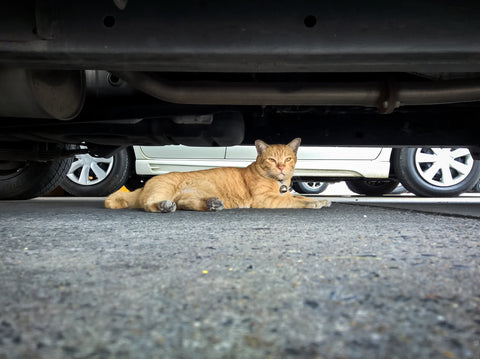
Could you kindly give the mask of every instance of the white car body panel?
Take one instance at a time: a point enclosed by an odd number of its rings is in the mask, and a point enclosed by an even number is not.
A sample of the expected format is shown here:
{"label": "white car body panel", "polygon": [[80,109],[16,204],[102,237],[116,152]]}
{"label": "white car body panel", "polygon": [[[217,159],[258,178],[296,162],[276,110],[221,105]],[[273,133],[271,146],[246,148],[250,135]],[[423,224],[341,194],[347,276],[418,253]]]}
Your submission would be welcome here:
{"label": "white car body panel", "polygon": [[137,159],[186,159],[225,159],[226,147],[198,147],[178,145],[168,145],[164,146],[134,146],[141,149],[141,158],[137,154]]}
{"label": "white car body panel", "polygon": [[[134,146],[136,158],[136,171],[138,175],[152,176],[175,171],[182,172],[220,167],[246,167],[256,159],[256,150],[254,146],[212,147],[166,146]],[[362,177],[369,178],[388,178],[390,171],[390,160],[391,148],[345,147],[300,147],[298,154],[298,160],[294,176],[299,177],[338,178]]]}

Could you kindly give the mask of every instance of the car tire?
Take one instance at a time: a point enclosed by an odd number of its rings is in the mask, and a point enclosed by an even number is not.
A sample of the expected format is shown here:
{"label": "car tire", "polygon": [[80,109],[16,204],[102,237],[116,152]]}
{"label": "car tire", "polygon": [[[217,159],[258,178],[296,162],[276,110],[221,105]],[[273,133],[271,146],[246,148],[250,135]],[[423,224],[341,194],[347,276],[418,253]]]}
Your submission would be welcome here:
{"label": "car tire", "polygon": [[153,176],[144,176],[136,175],[137,174],[133,175],[126,181],[125,186],[129,191],[133,191],[140,188],[144,187],[145,183]]}
{"label": "car tire", "polygon": [[394,180],[374,180],[361,179],[357,180],[346,181],[347,187],[353,192],[361,195],[374,196],[379,196],[391,193],[398,186],[399,182]]}
{"label": "car tire", "polygon": [[128,149],[122,149],[109,158],[100,158],[85,154],[76,155],[68,172],[61,184],[62,188],[71,195],[85,197],[100,197],[109,195],[122,187],[131,175],[132,161],[133,156],[130,154]]}
{"label": "car tire", "polygon": [[292,188],[297,192],[303,194],[319,194],[325,191],[325,190],[328,186],[328,183],[324,182],[307,181],[305,182],[293,182],[292,184]]}
{"label": "car tire", "polygon": [[71,165],[73,159],[61,159],[45,162],[26,161],[18,162],[14,162],[0,161],[0,199],[21,199],[21,200],[33,198],[47,194],[56,188],[62,181],[65,177]]}
{"label": "car tire", "polygon": [[472,189],[473,192],[480,192],[480,182],[477,182],[476,186],[475,184],[474,187]]}
{"label": "car tire", "polygon": [[406,189],[418,196],[427,197],[439,196],[437,197],[457,196],[464,192],[468,191],[479,181],[480,175],[480,162],[473,159],[468,149],[458,148],[403,148],[394,150],[392,156],[393,167],[397,177]]}

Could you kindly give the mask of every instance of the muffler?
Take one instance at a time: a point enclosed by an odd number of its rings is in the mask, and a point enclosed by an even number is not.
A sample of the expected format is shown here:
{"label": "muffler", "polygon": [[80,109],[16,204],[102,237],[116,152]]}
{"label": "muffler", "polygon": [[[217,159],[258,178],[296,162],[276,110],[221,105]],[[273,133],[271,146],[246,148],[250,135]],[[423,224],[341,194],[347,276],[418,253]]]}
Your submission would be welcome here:
{"label": "muffler", "polygon": [[22,68],[10,68],[0,67],[0,117],[9,117],[46,118],[64,120],[68,120],[77,116],[82,109],[85,99],[85,76],[84,71],[24,69]]}

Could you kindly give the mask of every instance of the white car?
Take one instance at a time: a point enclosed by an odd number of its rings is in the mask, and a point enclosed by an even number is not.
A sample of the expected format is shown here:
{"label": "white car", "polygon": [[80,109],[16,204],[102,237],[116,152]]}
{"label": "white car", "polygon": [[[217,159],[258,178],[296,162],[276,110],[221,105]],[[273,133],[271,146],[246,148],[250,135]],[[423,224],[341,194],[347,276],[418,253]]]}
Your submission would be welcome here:
{"label": "white car", "polygon": [[[305,146],[299,148],[298,159],[292,186],[297,192],[314,194],[322,192],[327,186],[326,182],[335,182],[345,180],[349,188],[355,193],[369,195],[381,195],[389,193],[401,182],[406,189],[419,196],[455,196],[472,189],[478,183],[480,176],[480,163],[474,160],[468,149],[460,148],[398,148],[340,147],[311,147]],[[249,165],[256,157],[255,146],[209,147],[165,146],[133,146],[120,151],[108,159],[93,157],[87,154],[77,155],[62,186],[69,193],[79,196],[106,196],[124,185],[131,190],[142,186],[147,179],[153,176],[174,171],[188,171],[230,166],[240,167]]]}

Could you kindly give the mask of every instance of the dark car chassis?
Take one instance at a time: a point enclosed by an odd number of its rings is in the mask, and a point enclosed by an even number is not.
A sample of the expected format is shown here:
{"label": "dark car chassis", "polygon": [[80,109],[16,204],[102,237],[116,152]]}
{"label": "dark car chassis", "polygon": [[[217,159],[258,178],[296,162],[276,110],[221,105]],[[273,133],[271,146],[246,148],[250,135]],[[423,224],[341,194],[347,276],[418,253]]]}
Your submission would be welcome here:
{"label": "dark car chassis", "polygon": [[304,145],[410,146],[469,146],[478,157],[480,82],[480,3],[468,0],[459,4],[446,1],[404,1],[394,6],[379,6],[377,1],[314,1],[288,2],[194,1],[158,2],[117,0],[99,2],[40,0],[0,5],[0,160],[48,160],[69,156],[80,151],[76,145],[87,144],[91,154],[104,156],[130,144],[178,144],[216,146],[251,144],[257,137],[272,142],[285,142],[296,136],[302,137]]}

